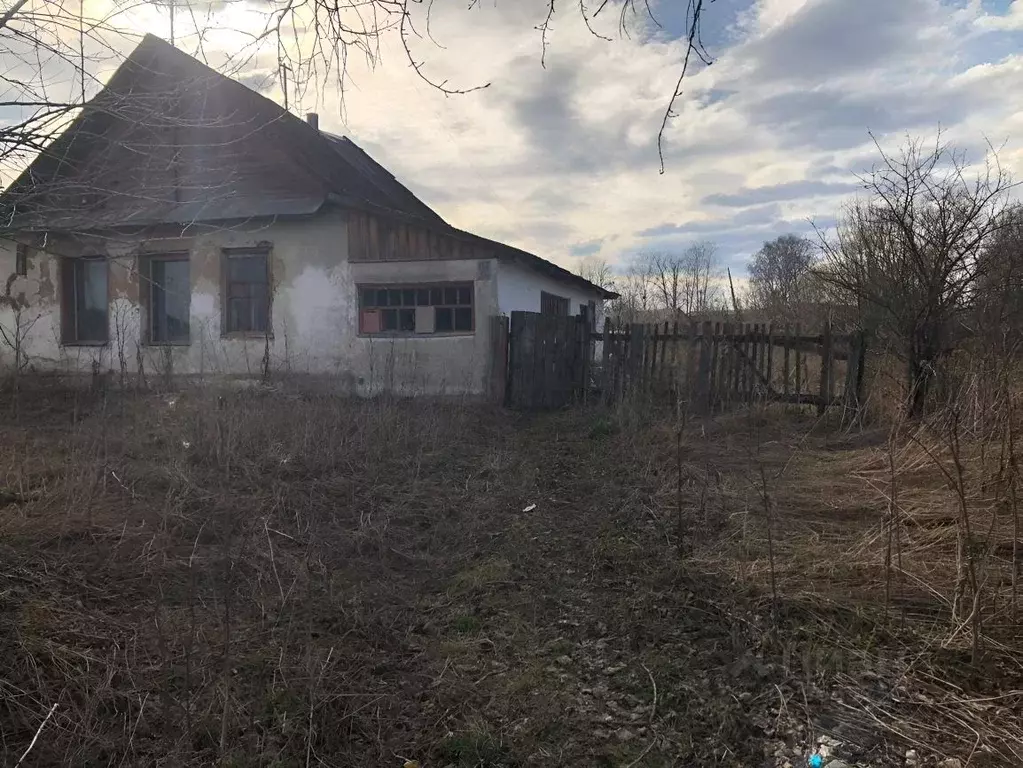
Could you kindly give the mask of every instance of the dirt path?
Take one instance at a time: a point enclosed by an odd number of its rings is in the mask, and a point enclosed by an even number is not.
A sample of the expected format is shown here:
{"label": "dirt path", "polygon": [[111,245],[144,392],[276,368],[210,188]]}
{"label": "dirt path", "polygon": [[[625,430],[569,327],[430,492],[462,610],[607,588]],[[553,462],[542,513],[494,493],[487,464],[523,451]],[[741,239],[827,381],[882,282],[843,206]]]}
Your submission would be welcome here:
{"label": "dirt path", "polygon": [[[671,456],[650,455],[640,467],[643,436],[631,445],[619,435],[603,435],[599,418],[582,432],[579,423],[563,422],[561,431],[545,421],[525,430],[517,439],[533,447],[519,476],[535,478],[532,487],[523,488],[517,504],[495,519],[495,529],[480,533],[490,540],[478,557],[453,577],[442,612],[455,620],[431,645],[453,679],[438,706],[462,713],[468,735],[440,745],[455,765],[565,765],[580,761],[594,765],[774,765],[779,733],[793,750],[806,724],[799,709],[784,711],[794,694],[788,673],[775,661],[764,658],[760,639],[769,606],[755,598],[740,597],[735,587],[692,566],[689,551],[678,552],[676,523],[663,508],[664,481],[675,473]],[[693,488],[685,488],[684,551],[694,547]]]}

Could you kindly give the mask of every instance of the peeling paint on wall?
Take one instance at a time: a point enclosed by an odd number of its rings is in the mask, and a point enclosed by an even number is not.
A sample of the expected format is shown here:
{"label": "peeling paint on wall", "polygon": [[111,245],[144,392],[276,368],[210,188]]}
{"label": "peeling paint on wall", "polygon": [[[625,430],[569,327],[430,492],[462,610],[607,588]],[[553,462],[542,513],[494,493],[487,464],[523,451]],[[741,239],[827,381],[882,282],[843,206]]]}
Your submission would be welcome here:
{"label": "peeling paint on wall", "polygon": [[[174,374],[260,376],[264,354],[269,349],[271,373],[305,373],[326,376],[337,388],[367,394],[389,391],[404,393],[484,393],[489,362],[489,318],[503,311],[509,296],[538,296],[550,280],[528,272],[506,276],[503,266],[489,258],[479,259],[349,263],[345,213],[333,210],[313,218],[206,231],[189,238],[151,232],[132,237],[57,242],[53,240],[29,262],[29,276],[16,278],[14,288],[25,293],[32,324],[25,336],[25,350],[35,369],[136,374],[140,363],[146,375]],[[359,284],[409,284],[440,282],[473,282],[476,332],[462,335],[385,338],[359,335]],[[61,345],[60,280],[56,280],[59,255],[93,255],[104,252],[108,257],[109,343],[103,346],[78,347]],[[254,247],[269,243],[273,286],[271,337],[222,336],[222,256],[224,249]],[[189,323],[190,343],[153,347],[146,343],[148,320],[139,296],[145,289],[138,273],[139,254],[189,253],[190,278]],[[0,242],[0,275],[14,268],[13,244]],[[0,323],[5,329],[17,320],[8,310],[0,311]],[[587,299],[565,288],[561,291],[575,302]],[[9,366],[8,356],[0,343],[0,366]],[[510,288],[501,285],[499,304],[499,281],[511,280]]]}

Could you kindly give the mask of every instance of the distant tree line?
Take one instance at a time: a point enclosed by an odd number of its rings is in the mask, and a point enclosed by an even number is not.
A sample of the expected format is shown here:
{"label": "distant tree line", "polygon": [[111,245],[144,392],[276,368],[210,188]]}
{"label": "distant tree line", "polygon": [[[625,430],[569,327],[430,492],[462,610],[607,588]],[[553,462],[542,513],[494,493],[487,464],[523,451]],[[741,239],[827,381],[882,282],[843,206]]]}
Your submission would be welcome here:
{"label": "distant tree line", "polygon": [[921,417],[943,370],[957,350],[984,344],[1005,356],[1017,356],[1023,341],[1023,206],[1012,197],[1016,185],[992,148],[980,165],[968,164],[965,152],[939,137],[932,143],[910,138],[894,155],[875,142],[879,159],[873,170],[859,177],[865,191],[845,206],[835,230],[817,229],[812,239],[789,233],[766,243],[748,261],[748,274],[738,298],[712,243],[698,243],[681,251],[640,254],[617,273],[602,261],[585,262],[583,275],[621,294],[608,310],[612,316],[626,322],[688,321],[727,311],[738,312],[748,321],[817,326],[826,320],[867,333],[874,343],[891,352],[904,366],[908,414]]}
{"label": "distant tree line", "polygon": [[679,251],[655,251],[641,253],[630,260],[622,271],[616,272],[605,260],[589,259],[583,262],[579,273],[588,280],[620,294],[608,307],[608,315],[622,322],[690,321],[725,308],[727,278],[718,256],[716,246],[711,242],[699,242]]}

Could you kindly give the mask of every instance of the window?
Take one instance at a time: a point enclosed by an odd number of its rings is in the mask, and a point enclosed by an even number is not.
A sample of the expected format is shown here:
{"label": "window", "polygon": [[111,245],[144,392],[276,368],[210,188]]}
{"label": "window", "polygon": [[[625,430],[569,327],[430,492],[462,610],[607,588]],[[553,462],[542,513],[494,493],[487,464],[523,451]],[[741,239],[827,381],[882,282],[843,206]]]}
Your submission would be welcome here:
{"label": "window", "polygon": [[425,334],[470,333],[474,331],[473,283],[469,283],[381,286],[360,286],[360,334]]}
{"label": "window", "polygon": [[189,263],[187,254],[165,256],[151,256],[145,261],[144,287],[148,317],[148,341],[152,344],[188,344],[190,337],[189,319],[190,309],[190,294]]}
{"label": "window", "polygon": [[224,333],[251,333],[266,334],[270,328],[269,311],[270,307],[269,254],[267,250],[224,251]]}
{"label": "window", "polygon": [[541,314],[546,315],[568,316],[570,311],[570,303],[568,299],[560,296],[542,291],[541,294]]}
{"label": "window", "polygon": [[596,304],[593,300],[588,302],[579,304],[579,315],[583,320],[586,326],[592,330],[596,330]]}
{"label": "window", "polygon": [[20,243],[16,245],[16,274],[19,276],[27,276],[27,269],[28,247],[24,244]]}
{"label": "window", "polygon": [[108,268],[104,258],[64,258],[61,262],[61,308],[62,340],[63,344],[102,344],[108,341]]}

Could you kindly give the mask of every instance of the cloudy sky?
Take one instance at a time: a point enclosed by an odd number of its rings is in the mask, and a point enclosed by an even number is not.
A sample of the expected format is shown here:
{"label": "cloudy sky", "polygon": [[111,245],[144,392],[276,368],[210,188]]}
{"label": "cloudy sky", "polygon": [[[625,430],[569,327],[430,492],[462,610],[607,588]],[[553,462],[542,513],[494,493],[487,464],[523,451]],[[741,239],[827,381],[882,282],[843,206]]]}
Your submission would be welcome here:
{"label": "cloudy sky", "polygon": [[[621,264],[637,252],[682,248],[696,240],[714,240],[727,264],[739,268],[764,240],[786,232],[808,232],[810,218],[827,226],[858,187],[853,173],[869,168],[875,157],[868,130],[885,145],[896,146],[908,134],[932,137],[939,127],[978,161],[988,140],[1002,147],[1001,158],[1023,177],[1023,0],[717,0],[706,8],[702,38],[715,64],[692,69],[665,140],[665,173],[661,176],[655,139],[684,54],[685,0],[649,0],[656,25],[641,14],[631,20],[628,38],[621,35],[613,1],[593,23],[611,42],[588,32],[573,0],[558,0],[542,67],[540,26],[546,14],[546,0],[433,0],[429,38],[413,39],[413,51],[429,76],[454,88],[490,87],[463,95],[446,96],[417,79],[394,35],[383,40],[374,67],[353,55],[342,110],[337,87],[308,87],[294,111],[318,110],[324,128],[350,135],[453,224],[528,249],[573,269],[587,256]],[[280,102],[273,48],[252,59],[243,79]],[[239,41],[227,33],[206,35],[204,53],[212,63]],[[218,21],[225,27],[243,26],[244,6],[232,5]],[[160,34],[165,15],[160,11],[146,20],[147,29]],[[191,51],[198,43],[184,35],[178,45]]]}

